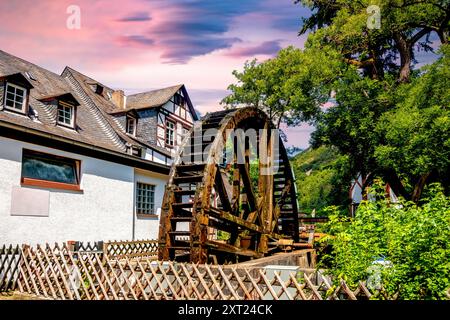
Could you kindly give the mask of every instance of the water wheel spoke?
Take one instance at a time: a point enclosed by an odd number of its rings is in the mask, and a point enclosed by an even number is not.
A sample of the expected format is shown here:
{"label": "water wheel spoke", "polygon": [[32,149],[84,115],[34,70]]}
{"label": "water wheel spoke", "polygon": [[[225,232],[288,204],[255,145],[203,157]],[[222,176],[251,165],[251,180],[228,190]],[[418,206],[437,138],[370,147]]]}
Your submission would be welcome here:
{"label": "water wheel spoke", "polygon": [[222,174],[223,173],[219,170],[216,171],[215,182],[215,189],[218,194],[220,198],[221,203],[224,210],[227,211],[231,212],[232,210],[231,202],[230,202],[227,189],[225,185],[225,182],[223,178]]}
{"label": "water wheel spoke", "polygon": [[249,207],[249,211],[251,212],[256,210],[257,206],[256,200],[255,193],[253,189],[251,178],[246,164],[238,164],[239,172],[240,170],[242,180],[244,187],[244,191],[247,197],[247,202]]}

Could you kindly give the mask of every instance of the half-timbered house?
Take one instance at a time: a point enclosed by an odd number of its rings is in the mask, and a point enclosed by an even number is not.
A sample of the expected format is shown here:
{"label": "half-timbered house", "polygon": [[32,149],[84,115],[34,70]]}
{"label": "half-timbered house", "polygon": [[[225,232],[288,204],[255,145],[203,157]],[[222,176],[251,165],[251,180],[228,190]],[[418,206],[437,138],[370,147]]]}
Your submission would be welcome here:
{"label": "half-timbered house", "polygon": [[162,199],[174,151],[197,117],[184,84],[127,96],[122,90],[113,89],[67,66],[61,74],[57,74],[0,50],[0,243],[37,243],[74,240],[87,241],[118,239],[129,240],[157,237]]}

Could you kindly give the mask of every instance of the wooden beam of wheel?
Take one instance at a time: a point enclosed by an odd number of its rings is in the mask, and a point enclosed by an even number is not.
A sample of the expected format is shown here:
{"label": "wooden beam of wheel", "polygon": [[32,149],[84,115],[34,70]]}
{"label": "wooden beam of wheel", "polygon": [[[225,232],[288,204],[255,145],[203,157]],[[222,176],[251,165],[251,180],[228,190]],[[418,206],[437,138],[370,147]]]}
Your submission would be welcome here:
{"label": "wooden beam of wheel", "polygon": [[254,193],[251,179],[247,166],[244,164],[238,164],[238,166],[244,186],[246,195],[247,195],[247,199],[249,204],[250,210],[250,212],[255,211],[257,207],[255,193]]}
{"label": "wooden beam of wheel", "polygon": [[215,183],[215,188],[219,196],[224,210],[229,212],[232,211],[232,207],[230,201],[228,197],[228,193],[225,186],[223,179],[222,174],[220,170],[217,170],[216,174]]}
{"label": "wooden beam of wheel", "polygon": [[249,230],[254,231],[259,233],[263,233],[265,231],[262,227],[252,223],[248,222],[248,221],[241,218],[233,215],[229,213],[216,208],[210,208],[208,212],[210,215],[229,221],[234,223]]}

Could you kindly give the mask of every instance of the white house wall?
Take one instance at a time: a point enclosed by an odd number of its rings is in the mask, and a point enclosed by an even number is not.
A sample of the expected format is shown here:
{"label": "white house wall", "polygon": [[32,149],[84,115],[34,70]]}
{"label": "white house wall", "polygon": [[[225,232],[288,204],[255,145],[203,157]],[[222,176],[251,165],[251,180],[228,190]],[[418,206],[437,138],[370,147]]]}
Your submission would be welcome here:
{"label": "white house wall", "polygon": [[[163,105],[163,108],[169,112],[175,115],[180,121],[185,122],[185,124],[188,124],[193,122],[193,118],[189,108],[186,105],[186,119],[179,117],[180,111],[180,106],[176,105],[173,101],[170,101],[173,100],[173,96],[171,99]],[[179,94],[181,94],[180,91]]]}
{"label": "white house wall", "polygon": [[[110,162],[9,139],[0,137],[0,243],[27,243],[31,244],[49,242],[60,242],[72,240],[81,241],[93,241],[118,239],[129,240],[133,239],[135,174],[134,168]],[[23,148],[81,160],[81,188],[84,192],[65,191],[27,187],[27,189],[49,190],[49,217],[35,216],[11,216],[11,209],[12,192],[20,187],[22,152]],[[135,231],[139,233],[139,237],[148,239],[156,235],[154,225],[159,223],[155,220],[150,223],[137,221]],[[154,181],[157,185],[158,195],[155,199],[156,208],[161,208],[162,196],[162,191],[167,180],[158,175]]]}
{"label": "white house wall", "polygon": [[192,116],[191,112],[188,111],[187,113],[187,117],[186,117],[189,122],[193,123],[194,121],[194,120]]}
{"label": "white house wall", "polygon": [[159,231],[159,220],[161,213],[161,205],[164,194],[165,185],[167,181],[167,176],[152,173],[152,174],[144,172],[145,171],[136,170],[135,177],[135,182],[138,182],[155,185],[155,211],[156,217],[142,217],[136,215],[136,205],[135,208],[135,226],[134,239],[157,239]]}

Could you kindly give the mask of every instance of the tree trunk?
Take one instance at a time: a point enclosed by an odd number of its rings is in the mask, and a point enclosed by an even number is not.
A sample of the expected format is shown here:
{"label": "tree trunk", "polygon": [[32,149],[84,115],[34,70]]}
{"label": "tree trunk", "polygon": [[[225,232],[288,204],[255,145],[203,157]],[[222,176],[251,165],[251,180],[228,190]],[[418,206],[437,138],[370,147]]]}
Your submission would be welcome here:
{"label": "tree trunk", "polygon": [[412,201],[416,203],[419,201],[426,182],[430,175],[430,173],[426,173],[420,177],[415,186],[414,189],[412,196]]}
{"label": "tree trunk", "polygon": [[407,200],[410,200],[411,198],[410,194],[407,192],[402,183],[400,179],[396,173],[393,169],[387,169],[389,170],[385,170],[382,174],[384,179],[390,186],[393,191],[397,196],[401,196]]}
{"label": "tree trunk", "polygon": [[363,171],[361,171],[361,179],[362,187],[361,185],[362,193],[362,200],[368,200],[367,188],[373,180],[371,173],[367,174]]}
{"label": "tree trunk", "polygon": [[279,129],[281,124],[282,119],[284,115],[283,114],[281,115],[280,116],[277,121],[276,128]]}
{"label": "tree trunk", "polygon": [[408,82],[410,77],[411,71],[412,56],[413,56],[411,43],[404,38],[401,34],[397,33],[394,36],[400,56],[400,65],[399,82],[403,83]]}
{"label": "tree trunk", "polygon": [[447,44],[449,41],[449,30],[448,26],[450,19],[450,14],[448,13],[447,12],[447,16],[444,20],[441,25],[436,31],[440,39],[442,45],[443,44]]}

